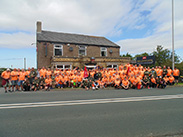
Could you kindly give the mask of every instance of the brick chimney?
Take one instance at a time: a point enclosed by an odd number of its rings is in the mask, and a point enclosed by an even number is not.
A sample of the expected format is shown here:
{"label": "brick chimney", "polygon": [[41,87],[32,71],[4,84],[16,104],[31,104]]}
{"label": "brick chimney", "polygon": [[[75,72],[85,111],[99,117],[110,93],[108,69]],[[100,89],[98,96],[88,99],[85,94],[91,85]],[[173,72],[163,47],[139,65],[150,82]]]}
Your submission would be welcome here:
{"label": "brick chimney", "polygon": [[37,21],[37,33],[41,33],[42,31],[42,22],[41,21]]}

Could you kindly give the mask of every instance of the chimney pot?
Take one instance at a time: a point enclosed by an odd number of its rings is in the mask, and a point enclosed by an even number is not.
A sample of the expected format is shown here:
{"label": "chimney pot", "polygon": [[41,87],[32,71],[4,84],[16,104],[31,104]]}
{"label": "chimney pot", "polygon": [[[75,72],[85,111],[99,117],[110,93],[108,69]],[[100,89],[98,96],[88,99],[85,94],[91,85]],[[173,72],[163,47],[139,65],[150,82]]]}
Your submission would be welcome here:
{"label": "chimney pot", "polygon": [[41,21],[37,21],[37,33],[41,33],[42,31],[42,22]]}

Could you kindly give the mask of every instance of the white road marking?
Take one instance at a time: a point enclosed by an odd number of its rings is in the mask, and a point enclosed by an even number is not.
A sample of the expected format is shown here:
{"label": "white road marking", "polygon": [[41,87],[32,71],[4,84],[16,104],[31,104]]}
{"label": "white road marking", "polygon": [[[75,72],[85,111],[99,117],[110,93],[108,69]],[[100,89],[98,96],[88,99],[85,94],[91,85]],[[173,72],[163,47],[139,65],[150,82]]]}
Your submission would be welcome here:
{"label": "white road marking", "polygon": [[137,97],[119,98],[100,99],[80,100],[64,101],[43,102],[26,103],[22,103],[6,104],[0,104],[0,109],[6,109],[21,108],[25,108],[42,107],[59,106],[79,105],[96,104],[112,103],[127,102],[143,101],[154,100],[159,100],[176,99],[183,98],[183,94],[179,94],[177,95],[169,95],[151,96]]}

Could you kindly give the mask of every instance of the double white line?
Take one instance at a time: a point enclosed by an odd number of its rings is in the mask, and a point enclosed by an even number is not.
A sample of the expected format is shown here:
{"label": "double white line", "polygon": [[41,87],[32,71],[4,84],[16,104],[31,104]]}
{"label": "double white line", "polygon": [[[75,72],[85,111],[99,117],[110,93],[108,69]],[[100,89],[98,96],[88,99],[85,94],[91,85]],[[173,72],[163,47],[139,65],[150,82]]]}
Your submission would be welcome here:
{"label": "double white line", "polygon": [[78,105],[96,104],[112,103],[127,102],[141,101],[156,100],[161,100],[174,99],[183,98],[183,94],[179,94],[177,95],[170,95],[152,96],[137,97],[119,98],[115,98],[103,99],[99,99],[81,100],[63,101],[46,102],[42,102],[26,103],[7,104],[0,104],[0,109],[6,109],[21,108],[25,108],[42,107],[60,106]]}

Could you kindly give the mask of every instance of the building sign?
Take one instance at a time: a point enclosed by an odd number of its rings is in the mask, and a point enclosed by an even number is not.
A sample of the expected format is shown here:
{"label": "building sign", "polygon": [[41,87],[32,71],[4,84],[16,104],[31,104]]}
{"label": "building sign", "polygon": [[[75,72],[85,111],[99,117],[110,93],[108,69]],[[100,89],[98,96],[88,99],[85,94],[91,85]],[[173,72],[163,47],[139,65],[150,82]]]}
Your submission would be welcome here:
{"label": "building sign", "polygon": [[155,62],[155,56],[146,56],[142,57],[137,57],[136,59],[136,63],[139,64],[143,65],[150,64],[154,64]]}

